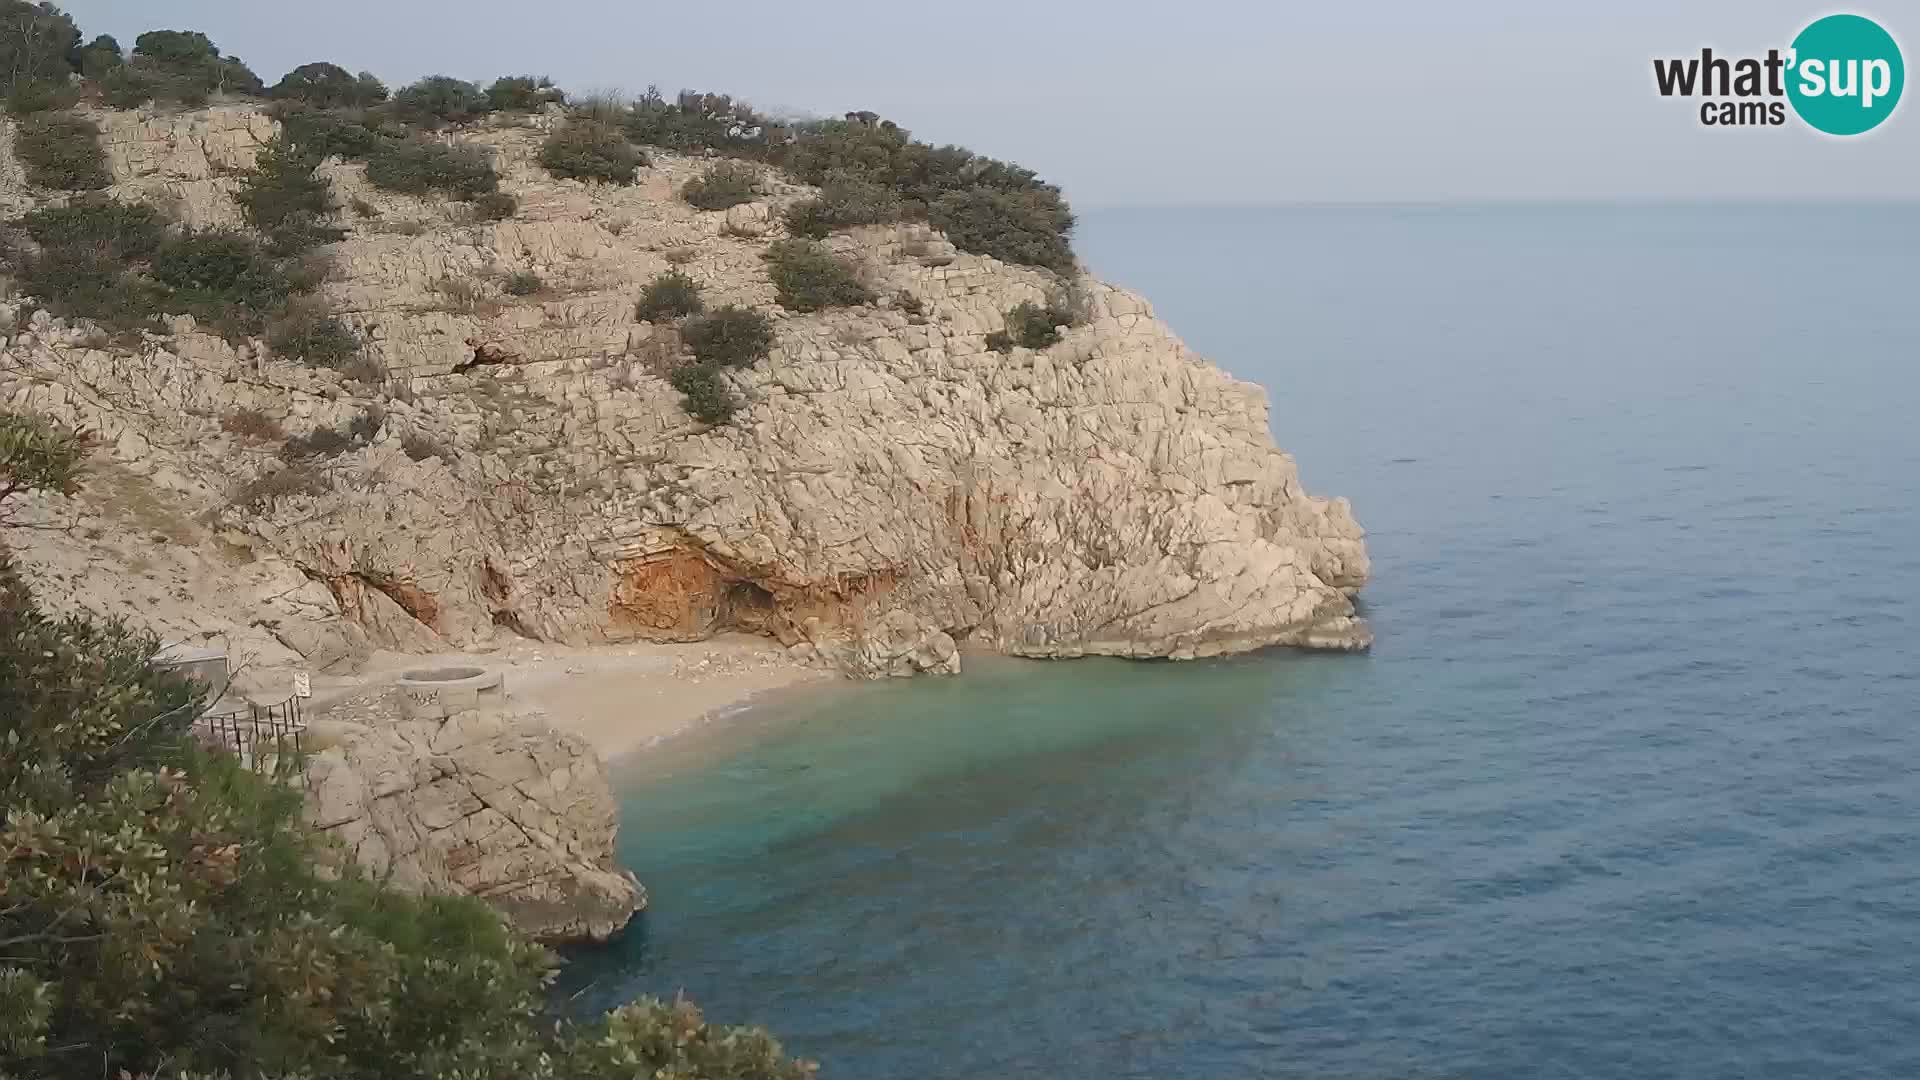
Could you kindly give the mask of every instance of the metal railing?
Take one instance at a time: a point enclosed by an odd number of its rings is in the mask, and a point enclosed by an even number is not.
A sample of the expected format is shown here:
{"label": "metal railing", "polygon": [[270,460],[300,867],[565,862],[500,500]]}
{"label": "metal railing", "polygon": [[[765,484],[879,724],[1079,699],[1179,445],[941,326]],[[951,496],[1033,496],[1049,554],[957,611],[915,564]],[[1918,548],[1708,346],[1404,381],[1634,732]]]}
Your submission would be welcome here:
{"label": "metal railing", "polygon": [[229,751],[251,764],[261,762],[261,744],[269,744],[269,753],[278,756],[290,750],[297,755],[303,751],[303,737],[308,728],[302,716],[299,697],[293,696],[281,703],[270,705],[249,704],[243,708],[204,715],[195,722],[195,731],[202,741]]}

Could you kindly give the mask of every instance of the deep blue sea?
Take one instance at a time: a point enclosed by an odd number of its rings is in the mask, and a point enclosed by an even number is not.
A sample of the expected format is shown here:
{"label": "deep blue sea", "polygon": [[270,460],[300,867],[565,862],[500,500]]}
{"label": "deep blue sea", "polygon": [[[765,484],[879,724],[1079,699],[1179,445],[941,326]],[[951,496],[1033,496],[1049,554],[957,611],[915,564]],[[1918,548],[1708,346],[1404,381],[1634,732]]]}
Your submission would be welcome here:
{"label": "deep blue sea", "polygon": [[1379,641],[1369,656],[1270,653],[1198,664],[982,661],[961,678],[812,691],[647,755],[621,769],[624,861],[652,888],[653,908],[625,943],[568,971],[582,1008],[683,989],[719,1020],[766,1024],[833,1078],[1729,1078],[1920,1077],[1920,215],[1920,206],[1546,206],[1087,213],[1079,244],[1096,271],[1142,291],[1193,347],[1271,390],[1275,439],[1297,456],[1309,490],[1352,497],[1377,573],[1363,597]]}

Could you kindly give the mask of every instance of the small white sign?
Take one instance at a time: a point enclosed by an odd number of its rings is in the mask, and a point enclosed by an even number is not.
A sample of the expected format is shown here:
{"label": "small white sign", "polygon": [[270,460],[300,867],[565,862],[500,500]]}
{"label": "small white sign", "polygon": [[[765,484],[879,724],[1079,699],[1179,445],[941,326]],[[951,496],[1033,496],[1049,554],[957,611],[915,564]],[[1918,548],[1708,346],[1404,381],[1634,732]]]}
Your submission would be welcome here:
{"label": "small white sign", "polygon": [[294,693],[296,697],[303,699],[312,698],[310,674],[304,671],[294,673]]}

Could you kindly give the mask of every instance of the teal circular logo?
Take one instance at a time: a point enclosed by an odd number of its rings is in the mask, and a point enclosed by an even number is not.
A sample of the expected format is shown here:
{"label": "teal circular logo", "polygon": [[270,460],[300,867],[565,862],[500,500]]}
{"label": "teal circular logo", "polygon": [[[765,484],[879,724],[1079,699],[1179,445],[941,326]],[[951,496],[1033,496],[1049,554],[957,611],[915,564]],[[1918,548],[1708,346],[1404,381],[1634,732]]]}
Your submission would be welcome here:
{"label": "teal circular logo", "polygon": [[1874,21],[1858,15],[1842,14],[1824,17],[1807,26],[1792,42],[1788,96],[1796,113],[1812,127],[1829,134],[1846,136],[1864,133],[1881,124],[1896,108],[1904,85],[1904,67],[1900,51],[1892,36]]}

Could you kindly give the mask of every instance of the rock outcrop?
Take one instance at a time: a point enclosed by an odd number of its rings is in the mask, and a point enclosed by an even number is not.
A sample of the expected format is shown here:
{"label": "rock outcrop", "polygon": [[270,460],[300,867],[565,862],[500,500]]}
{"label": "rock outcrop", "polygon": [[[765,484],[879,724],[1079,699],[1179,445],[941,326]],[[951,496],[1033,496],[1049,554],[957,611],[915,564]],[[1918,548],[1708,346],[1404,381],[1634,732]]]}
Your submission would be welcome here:
{"label": "rock outcrop", "polygon": [[582,739],[557,733],[535,718],[471,709],[443,717],[404,719],[389,723],[332,723],[315,730],[329,746],[311,755],[305,775],[307,818],[371,875],[407,891],[480,897],[501,911],[519,929],[545,941],[607,940],[645,903],[645,893],[634,879],[611,863],[617,816],[602,764]]}
{"label": "rock outcrop", "polygon": [[[661,153],[632,188],[554,180],[534,163],[545,120],[478,131],[521,211],[509,222],[472,221],[463,206],[376,191],[353,164],[326,164],[352,235],[332,250],[337,271],[326,292],[392,376],[381,392],[222,342],[179,320],[172,334],[130,349],[38,316],[19,324],[0,361],[0,401],[101,430],[109,453],[195,530],[208,573],[243,585],[168,605],[168,632],[231,630],[267,655],[348,664],[369,648],[473,644],[503,629],[548,640],[694,639],[731,627],[769,635],[822,663],[865,676],[957,670],[961,644],[1028,656],[1191,657],[1277,645],[1357,649],[1370,639],[1350,600],[1369,572],[1362,534],[1345,501],[1307,495],[1291,458],[1273,446],[1264,393],[1191,354],[1139,297],[1085,277],[1075,284],[1088,318],[1051,348],[997,353],[985,344],[1014,304],[1047,298],[1051,276],[960,251],[924,226],[865,228],[832,239],[884,303],[799,316],[778,310],[761,255],[782,232],[779,209],[810,191],[771,178],[764,201],[708,214],[673,195],[704,163]],[[169,199],[199,224],[234,222],[231,173],[274,126],[250,106],[170,114],[102,113],[119,195]],[[746,303],[778,316],[772,359],[729,376],[746,406],[724,427],[692,422],[662,375],[673,331],[634,320],[633,300],[646,281],[674,266],[702,282],[709,304]],[[294,434],[347,422],[378,406],[376,436],[277,494],[236,505],[233,491],[282,466],[271,444],[227,430],[236,414],[263,414]],[[98,554],[70,536],[26,551],[26,561],[57,568]],[[20,209],[26,194],[0,138],[0,203]],[[538,273],[547,290],[527,299],[505,295],[500,282],[518,270]]]}

